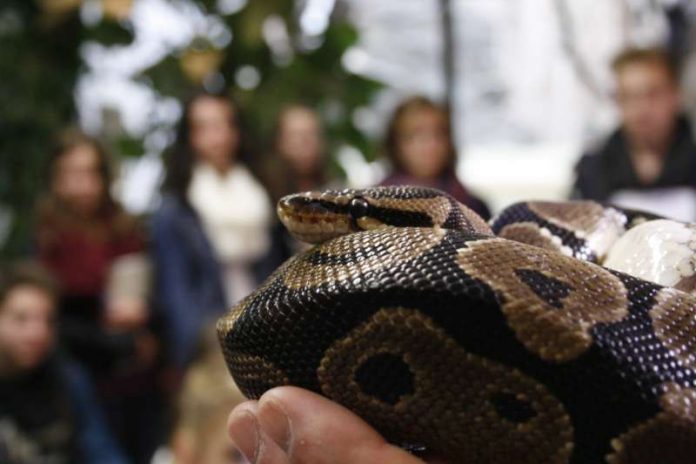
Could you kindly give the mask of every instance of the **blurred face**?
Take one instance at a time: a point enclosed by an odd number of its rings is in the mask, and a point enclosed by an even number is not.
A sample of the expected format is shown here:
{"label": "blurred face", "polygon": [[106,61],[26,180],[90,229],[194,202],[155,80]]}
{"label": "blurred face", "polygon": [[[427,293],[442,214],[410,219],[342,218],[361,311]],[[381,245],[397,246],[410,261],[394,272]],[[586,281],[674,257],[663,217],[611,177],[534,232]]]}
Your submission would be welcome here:
{"label": "blurred face", "polygon": [[666,70],[657,65],[646,63],[636,63],[626,65],[617,73],[618,95],[618,103],[624,128],[629,138],[636,143],[661,146],[665,144],[671,136],[679,110],[679,93],[677,87]]}
{"label": "blurred face", "polygon": [[222,412],[218,412],[217,416],[211,419],[211,425],[208,429],[204,440],[200,440],[198,444],[199,451],[197,459],[194,461],[198,464],[248,464],[248,462],[229,439],[227,432],[227,409]]}
{"label": "blurred face", "polygon": [[228,169],[232,164],[239,145],[239,132],[234,122],[235,114],[230,103],[222,99],[204,96],[195,100],[191,106],[189,116],[191,146],[198,160],[211,165],[221,171]]}
{"label": "blurred face", "polygon": [[51,296],[41,289],[27,285],[17,287],[10,291],[0,309],[0,355],[7,365],[14,370],[28,370],[36,367],[44,361],[52,348],[54,343],[54,302]]}
{"label": "blurred face", "polygon": [[53,181],[53,191],[60,198],[72,209],[79,214],[87,216],[95,214],[99,209],[106,187],[99,168],[99,157],[95,148],[87,144],[75,146],[57,160]]}
{"label": "blurred face", "polygon": [[293,168],[295,172],[301,175],[308,175],[314,172],[321,158],[324,147],[321,125],[315,113],[305,108],[295,108],[286,112],[280,121],[279,136],[277,148],[280,154]]}
{"label": "blurred face", "polygon": [[449,153],[451,149],[445,116],[440,111],[433,109],[417,109],[405,114],[397,128],[398,133],[397,142],[400,160],[406,171],[410,174],[420,178],[432,179],[440,175],[448,162]]}

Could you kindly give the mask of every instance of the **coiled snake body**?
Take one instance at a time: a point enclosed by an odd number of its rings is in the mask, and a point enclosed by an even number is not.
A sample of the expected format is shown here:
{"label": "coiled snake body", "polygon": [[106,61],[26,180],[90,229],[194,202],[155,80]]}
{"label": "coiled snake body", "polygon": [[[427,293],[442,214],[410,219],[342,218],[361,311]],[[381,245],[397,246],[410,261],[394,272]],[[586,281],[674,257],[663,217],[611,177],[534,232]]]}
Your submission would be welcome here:
{"label": "coiled snake body", "polygon": [[[492,225],[501,236],[493,235],[487,224],[445,194],[429,189],[408,187],[302,194],[283,199],[278,207],[281,218],[301,238],[311,241],[329,240],[287,261],[260,287],[217,323],[228,366],[243,393],[255,398],[271,387],[291,384],[318,392],[356,412],[394,443],[426,446],[456,463],[695,463],[696,457],[696,298],[685,292],[653,283],[579,259],[599,260],[609,247],[591,237],[588,229],[604,231],[607,217],[626,228],[639,221],[634,213],[577,203],[558,209],[552,204],[522,204],[501,215]],[[526,244],[511,240],[514,229]]]}

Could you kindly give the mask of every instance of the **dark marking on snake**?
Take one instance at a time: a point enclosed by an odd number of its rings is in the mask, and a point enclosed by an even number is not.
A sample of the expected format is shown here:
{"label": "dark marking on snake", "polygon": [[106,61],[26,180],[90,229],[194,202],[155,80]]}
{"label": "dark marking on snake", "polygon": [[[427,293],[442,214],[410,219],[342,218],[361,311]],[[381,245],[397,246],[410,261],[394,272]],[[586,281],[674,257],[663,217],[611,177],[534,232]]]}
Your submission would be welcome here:
{"label": "dark marking on snake", "polygon": [[508,392],[497,392],[492,395],[490,400],[499,415],[506,420],[520,424],[527,422],[537,415],[537,413],[530,402],[525,399]]}
{"label": "dark marking on snake", "polygon": [[303,256],[302,260],[307,263],[315,265],[334,266],[343,266],[353,264],[365,258],[365,257],[383,254],[386,250],[386,246],[381,244],[375,244],[375,245],[363,248],[360,254],[351,253],[337,254],[326,253],[319,249],[317,249]]}
{"label": "dark marking on snake", "polygon": [[431,227],[434,225],[432,220],[428,213],[412,211],[400,211],[398,215],[395,214],[395,210],[390,208],[377,207],[372,206],[371,209],[372,216],[381,222],[388,223],[393,226],[400,227],[404,227],[408,226],[413,227]]}
{"label": "dark marking on snake", "polygon": [[571,285],[558,279],[548,276],[534,269],[516,269],[515,273],[525,285],[526,285],[536,294],[547,302],[552,306],[559,309],[563,309],[563,304],[562,300],[568,296],[574,288]]}
{"label": "dark marking on snake", "polygon": [[409,367],[401,355],[390,353],[379,353],[367,359],[355,372],[355,380],[363,392],[391,405],[397,404],[401,398],[414,393],[414,376]]}
{"label": "dark marking on snake", "polygon": [[507,208],[494,219],[491,225],[494,233],[498,235],[505,226],[526,221],[536,223],[540,228],[545,228],[553,235],[559,238],[563,244],[572,250],[574,257],[590,262],[597,262],[598,257],[594,251],[590,248],[584,240],[578,238],[574,232],[560,227],[532,211],[526,203],[518,203]]}

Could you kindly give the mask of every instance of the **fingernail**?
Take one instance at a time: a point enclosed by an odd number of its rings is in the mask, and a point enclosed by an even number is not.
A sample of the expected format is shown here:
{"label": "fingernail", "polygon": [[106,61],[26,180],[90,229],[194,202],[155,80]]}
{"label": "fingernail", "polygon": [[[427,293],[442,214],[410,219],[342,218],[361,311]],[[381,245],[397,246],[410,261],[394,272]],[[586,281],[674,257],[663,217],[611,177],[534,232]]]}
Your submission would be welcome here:
{"label": "fingernail", "polygon": [[290,446],[292,437],[290,420],[283,406],[277,401],[273,399],[268,399],[262,403],[259,409],[259,420],[264,424],[264,429],[278,445],[281,448],[288,453]]}
{"label": "fingernail", "polygon": [[248,462],[255,463],[258,454],[259,446],[259,425],[254,415],[246,410],[238,413],[234,413],[231,418],[229,426],[230,434],[233,441],[238,448],[242,453]]}

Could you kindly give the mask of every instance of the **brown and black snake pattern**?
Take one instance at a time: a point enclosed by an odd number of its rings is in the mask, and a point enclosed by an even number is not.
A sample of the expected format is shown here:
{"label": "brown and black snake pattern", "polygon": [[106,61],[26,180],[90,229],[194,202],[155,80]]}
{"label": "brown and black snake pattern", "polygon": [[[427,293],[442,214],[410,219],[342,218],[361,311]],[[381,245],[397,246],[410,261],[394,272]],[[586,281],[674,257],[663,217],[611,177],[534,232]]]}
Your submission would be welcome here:
{"label": "brown and black snake pattern", "polygon": [[[453,463],[640,463],[690,464],[696,460],[696,298],[553,251],[493,236],[484,223],[441,192],[415,188],[388,188],[301,195],[287,199],[280,209],[287,222],[293,220],[290,210],[297,209],[305,234],[318,239],[320,228],[335,236],[327,224],[316,224],[327,214],[336,216],[343,234],[286,261],[264,284],[218,322],[218,331],[225,356],[235,381],[246,395],[255,399],[272,387],[291,384],[316,391],[353,410],[395,443],[424,446],[443,455]],[[424,210],[414,207],[419,202],[430,207]],[[406,203],[407,216],[398,216]]]}
{"label": "brown and black snake pattern", "polygon": [[497,236],[557,251],[576,258],[595,263],[601,263],[609,249],[621,235],[633,227],[646,221],[661,218],[653,214],[611,206],[587,200],[559,202],[533,201],[516,203],[508,207],[492,220],[491,229]]}

